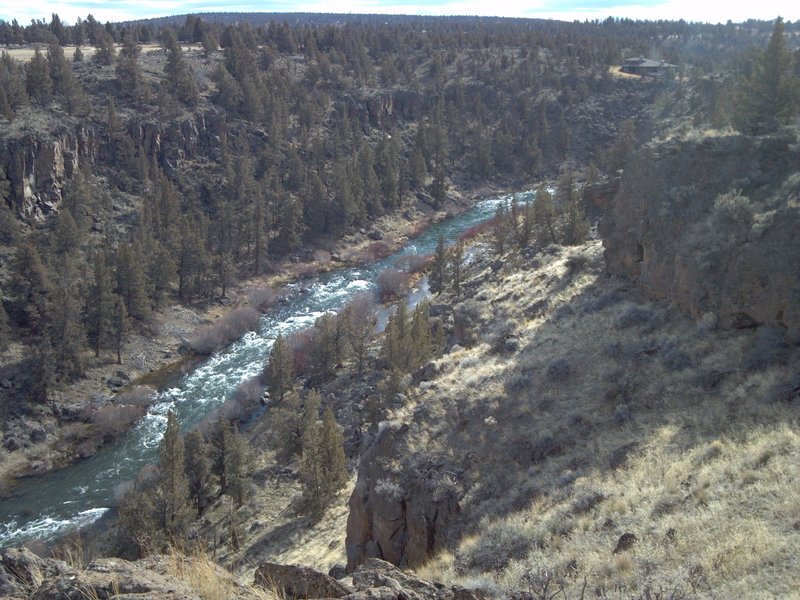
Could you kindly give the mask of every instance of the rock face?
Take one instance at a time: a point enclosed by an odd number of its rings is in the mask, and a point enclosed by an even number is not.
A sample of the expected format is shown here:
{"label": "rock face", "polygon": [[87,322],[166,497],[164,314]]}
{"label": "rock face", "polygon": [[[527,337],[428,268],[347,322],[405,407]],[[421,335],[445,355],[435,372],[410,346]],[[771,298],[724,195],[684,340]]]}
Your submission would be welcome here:
{"label": "rock face", "polygon": [[273,587],[282,591],[285,596],[292,598],[341,598],[346,596],[349,590],[334,578],[307,567],[283,565],[267,562],[260,565],[256,570],[254,578],[254,585],[268,588]]}
{"label": "rock face", "polygon": [[[254,583],[257,587],[276,588],[282,589],[287,598],[344,598],[348,600],[482,600],[490,597],[485,591],[432,583],[405,572],[384,561],[376,559],[369,559],[352,574],[352,588],[340,583],[323,574],[306,567],[295,567],[265,563],[257,569]],[[306,582],[320,582],[320,586],[306,586]]]}
{"label": "rock face", "polygon": [[[800,211],[789,197],[798,195],[797,185],[783,180],[800,166],[800,155],[792,135],[759,138],[736,136],[707,139],[699,142],[673,141],[647,146],[630,158],[610,212],[600,225],[608,272],[634,281],[654,298],[670,298],[695,318],[711,312],[722,326],[733,327],[772,324],[782,326],[793,340],[800,340],[800,248],[796,234],[800,225]],[[736,188],[749,198],[756,216],[752,223],[745,223],[735,235],[723,230],[715,198]]]}
{"label": "rock face", "polygon": [[16,136],[7,136],[0,147],[0,165],[4,170],[10,183],[10,201],[17,214],[27,221],[38,221],[56,209],[62,198],[62,188],[84,162],[91,165],[97,159],[99,140],[98,130],[93,125],[81,124],[73,126],[62,125],[52,132],[24,132]]}
{"label": "rock face", "polygon": [[350,511],[348,516],[346,546],[348,562],[347,569],[349,573],[370,558],[379,558],[401,567],[420,565],[446,544],[448,527],[459,512],[458,499],[451,493],[437,488],[432,482],[431,475],[442,469],[442,464],[428,464],[415,475],[407,474],[401,477],[390,469],[391,459],[402,456],[411,457],[414,451],[406,446],[405,439],[408,425],[396,427],[388,427],[381,432],[374,443],[361,458],[357,482],[349,502]]}

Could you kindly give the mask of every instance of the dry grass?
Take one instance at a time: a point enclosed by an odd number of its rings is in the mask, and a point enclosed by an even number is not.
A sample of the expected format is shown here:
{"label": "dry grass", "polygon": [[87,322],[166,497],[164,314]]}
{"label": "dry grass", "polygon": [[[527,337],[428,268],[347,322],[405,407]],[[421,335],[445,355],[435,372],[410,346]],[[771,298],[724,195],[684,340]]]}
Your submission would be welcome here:
{"label": "dry grass", "polygon": [[[440,358],[442,376],[418,390],[415,400],[393,416],[406,420],[421,406],[429,417],[411,429],[410,447],[461,459],[462,519],[452,548],[420,571],[434,579],[458,582],[488,581],[501,594],[530,591],[535,582],[559,580],[568,594],[578,594],[585,583],[594,596],[629,598],[670,590],[674,597],[800,597],[796,550],[800,545],[800,438],[797,404],[769,400],[775,386],[790,379],[800,362],[796,347],[785,363],[754,372],[739,367],[752,339],[749,332],[719,332],[691,321],[667,305],[650,303],[617,289],[601,276],[599,243],[591,243],[582,250],[586,263],[578,273],[571,269],[565,252],[524,261],[492,275],[487,269],[473,275],[487,278],[475,298],[478,337],[487,340],[514,321],[522,350],[509,356],[490,352],[491,345],[481,343]],[[611,554],[622,533],[633,532],[638,539],[630,551]]]}
{"label": "dry grass", "polygon": [[229,600],[237,598],[259,600],[283,600],[283,595],[275,591],[240,583],[236,578],[219,567],[209,556],[202,552],[195,552],[188,556],[174,550],[169,557],[167,575],[174,578],[195,592],[203,600]]}

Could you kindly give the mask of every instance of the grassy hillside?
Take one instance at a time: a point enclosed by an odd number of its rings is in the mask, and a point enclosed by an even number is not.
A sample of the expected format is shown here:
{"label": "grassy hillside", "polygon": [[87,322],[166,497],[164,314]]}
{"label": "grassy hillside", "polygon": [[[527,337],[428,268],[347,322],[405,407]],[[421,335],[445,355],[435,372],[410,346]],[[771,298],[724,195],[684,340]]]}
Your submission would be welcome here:
{"label": "grassy hillside", "polygon": [[[599,241],[574,250],[554,249],[533,258],[507,257],[505,267],[492,274],[487,257],[473,265],[473,276],[486,280],[473,299],[460,301],[473,311],[478,344],[453,351],[437,361],[442,374],[413,392],[413,401],[392,418],[411,424],[403,444],[412,455],[401,458],[400,477],[416,477],[412,465],[419,454],[444,454],[457,468],[453,482],[460,496],[461,513],[450,551],[436,557],[419,571],[434,578],[480,583],[505,592],[530,592],[539,599],[545,586],[571,597],[583,588],[608,597],[639,597],[646,591],[669,591],[673,597],[793,597],[799,584],[794,552],[800,542],[800,506],[796,482],[800,473],[796,375],[800,354],[763,331],[718,331],[710,317],[694,323],[665,303],[651,303],[605,276]],[[614,552],[622,535],[635,534],[632,548]],[[507,340],[517,338],[520,350],[506,353]]]}

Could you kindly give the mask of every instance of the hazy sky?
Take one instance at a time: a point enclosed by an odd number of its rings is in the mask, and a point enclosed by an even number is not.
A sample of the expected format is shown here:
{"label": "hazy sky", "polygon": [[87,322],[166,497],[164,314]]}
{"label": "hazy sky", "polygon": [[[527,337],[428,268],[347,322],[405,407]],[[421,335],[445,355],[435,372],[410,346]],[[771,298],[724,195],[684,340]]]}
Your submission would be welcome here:
{"label": "hazy sky", "polygon": [[468,0],[464,1],[442,0],[317,0],[269,0],[265,2],[238,0],[215,2],[211,0],[65,0],[56,3],[39,0],[0,0],[0,18],[9,21],[14,18],[24,25],[34,18],[50,20],[50,15],[55,12],[65,21],[73,23],[77,16],[84,18],[89,12],[102,22],[201,12],[308,12],[467,15],[549,18],[568,20],[601,19],[611,16],[639,19],[684,19],[688,21],[723,22],[730,20],[737,22],[751,18],[769,20],[779,15],[790,21],[800,19],[800,0],[772,0],[721,2],[717,0],[496,0]]}

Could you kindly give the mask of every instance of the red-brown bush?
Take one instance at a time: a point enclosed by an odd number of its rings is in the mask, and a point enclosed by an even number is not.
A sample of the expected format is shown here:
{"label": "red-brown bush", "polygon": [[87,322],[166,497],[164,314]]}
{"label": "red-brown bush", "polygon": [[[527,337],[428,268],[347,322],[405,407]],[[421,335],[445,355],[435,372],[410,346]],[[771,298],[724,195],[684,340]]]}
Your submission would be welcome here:
{"label": "red-brown bush", "polygon": [[254,307],[246,307],[237,309],[221,317],[212,324],[200,327],[187,338],[187,345],[190,350],[198,354],[209,354],[231,343],[240,338],[249,331],[253,331],[258,328],[260,320],[259,312]]}
{"label": "red-brown bush", "polygon": [[379,300],[384,303],[399,299],[405,296],[409,289],[409,274],[396,269],[386,269],[378,275],[377,282],[377,291]]}

